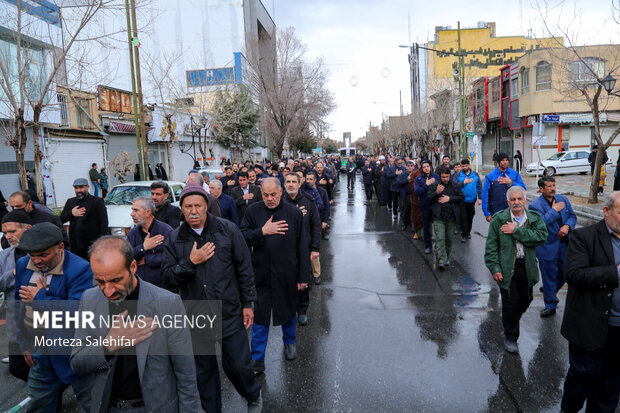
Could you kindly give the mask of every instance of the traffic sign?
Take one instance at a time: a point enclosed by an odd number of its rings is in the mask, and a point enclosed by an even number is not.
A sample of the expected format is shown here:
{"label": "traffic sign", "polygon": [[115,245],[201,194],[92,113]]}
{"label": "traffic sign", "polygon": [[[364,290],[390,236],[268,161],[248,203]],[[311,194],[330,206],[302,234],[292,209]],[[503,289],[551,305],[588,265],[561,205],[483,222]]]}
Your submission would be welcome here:
{"label": "traffic sign", "polygon": [[467,138],[472,138],[476,136],[475,132],[467,132],[466,135]]}
{"label": "traffic sign", "polygon": [[532,140],[533,145],[546,145],[548,141],[548,137],[546,136],[534,136],[533,135]]}
{"label": "traffic sign", "polygon": [[471,161],[475,160],[476,156],[476,153],[474,152],[470,152],[469,155],[469,157]]}

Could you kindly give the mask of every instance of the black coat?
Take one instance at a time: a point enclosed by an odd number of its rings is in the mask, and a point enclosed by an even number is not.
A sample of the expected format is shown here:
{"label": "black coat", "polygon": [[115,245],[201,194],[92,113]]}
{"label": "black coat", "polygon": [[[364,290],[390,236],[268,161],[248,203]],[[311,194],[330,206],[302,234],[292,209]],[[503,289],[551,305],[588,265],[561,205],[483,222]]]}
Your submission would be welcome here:
{"label": "black coat", "polygon": [[561,330],[562,335],[572,344],[592,352],[601,352],[606,344],[609,317],[612,306],[614,289],[618,287],[618,270],[616,266],[611,238],[604,220],[596,224],[574,230],[571,236],[566,256],[565,273],[568,289],[564,314]]}
{"label": "black coat", "polygon": [[255,185],[248,184],[250,193],[254,194],[254,197],[246,202],[243,198],[243,190],[241,186],[237,186],[231,189],[230,194],[233,198],[237,207],[238,222],[241,223],[243,219],[246,209],[251,205],[257,202],[262,201],[262,195],[260,187]]}
{"label": "black coat", "polygon": [[[173,290],[178,289],[182,300],[222,300],[222,337],[226,337],[243,328],[243,320],[242,307],[250,308],[257,298],[250,253],[241,233],[234,223],[208,213],[206,226],[200,236],[185,222],[168,235],[164,243],[161,272],[162,281],[166,288]],[[200,248],[209,241],[215,244],[215,255],[207,261],[196,266],[188,259],[195,241]]]}
{"label": "black coat", "polygon": [[[459,203],[464,201],[464,195],[461,189],[456,187],[456,186],[451,179],[447,185],[444,185],[444,191],[440,194],[437,193],[437,186],[442,183],[439,179],[428,187],[427,199],[432,206],[433,215],[433,219],[445,221],[447,216],[453,215],[455,221],[448,221],[451,222],[460,222],[460,210]],[[449,196],[450,199],[448,203],[441,204],[437,201],[441,195]]]}
{"label": "black coat", "polygon": [[[87,250],[92,243],[101,236],[109,234],[107,211],[103,199],[89,194],[85,198],[80,200],[76,197],[68,199],[60,215],[60,219],[63,223],[70,222],[69,235],[72,251],[77,252]],[[76,206],[85,207],[85,214],[80,217],[74,217],[71,211]]]}
{"label": "black coat", "polygon": [[[239,185],[233,173],[232,177],[223,176],[220,180],[222,184],[222,190],[225,194],[230,195],[232,195],[229,193],[233,190],[232,189]],[[227,184],[230,180],[234,183],[231,185]]]}
{"label": "black coat", "polygon": [[[256,203],[248,207],[241,225],[241,231],[247,243],[252,249],[252,262],[258,297],[257,304],[255,308],[255,322],[260,325],[269,325],[273,315],[273,325],[281,325],[290,321],[296,315],[298,294],[297,283],[308,283],[310,279],[310,252],[308,242],[304,242],[307,236],[304,229],[302,212],[295,206],[281,201],[279,205],[272,210],[267,208],[264,202]],[[263,236],[262,228],[271,216],[274,222],[284,220],[288,225],[288,230],[283,234]]]}
{"label": "black coat", "polygon": [[52,223],[61,229],[63,237],[63,243],[66,248],[70,248],[70,240],[65,229],[64,230],[63,222],[57,215],[51,214],[47,212],[42,209],[34,207],[34,202],[33,205],[33,210],[27,214],[30,216],[32,225],[44,222],[48,222]]}
{"label": "black coat", "polygon": [[361,168],[363,180],[363,184],[372,184],[374,177],[374,169],[370,164],[367,168],[367,166],[362,166]]}
{"label": "black coat", "polygon": [[297,195],[296,199],[292,199],[289,194],[285,192],[283,195],[283,200],[297,207],[304,206],[306,211],[306,213],[303,218],[307,236],[309,237],[309,243],[311,251],[319,252],[322,233],[321,220],[316,202],[312,197],[300,189]]}
{"label": "black coat", "polygon": [[169,202],[166,202],[160,210],[156,210],[155,215],[155,219],[156,219],[167,224],[174,229],[178,227],[180,223],[182,214],[180,208],[173,205]]}

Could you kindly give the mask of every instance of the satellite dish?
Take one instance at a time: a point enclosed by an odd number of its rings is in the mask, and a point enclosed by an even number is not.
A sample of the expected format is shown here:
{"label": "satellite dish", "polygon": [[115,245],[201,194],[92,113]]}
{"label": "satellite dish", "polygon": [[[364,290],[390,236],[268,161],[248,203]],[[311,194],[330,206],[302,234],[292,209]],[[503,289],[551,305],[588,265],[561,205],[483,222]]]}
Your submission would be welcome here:
{"label": "satellite dish", "polygon": [[354,87],[358,85],[359,84],[359,80],[356,76],[352,76],[350,80],[350,84]]}
{"label": "satellite dish", "polygon": [[44,163],[44,168],[49,169],[51,169],[52,165],[53,164],[49,161],[47,159]]}
{"label": "satellite dish", "polygon": [[459,73],[458,68],[454,68],[452,73],[453,77],[457,78],[459,77]]}

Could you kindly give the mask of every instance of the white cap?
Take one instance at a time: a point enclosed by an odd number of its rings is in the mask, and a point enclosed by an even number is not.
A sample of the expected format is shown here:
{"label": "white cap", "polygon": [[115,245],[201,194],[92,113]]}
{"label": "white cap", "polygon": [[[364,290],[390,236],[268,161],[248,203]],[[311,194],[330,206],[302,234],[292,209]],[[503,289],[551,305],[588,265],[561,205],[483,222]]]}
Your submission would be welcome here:
{"label": "white cap", "polygon": [[285,163],[284,162],[280,162],[279,165],[279,167],[284,168],[285,167]]}
{"label": "white cap", "polygon": [[380,157],[379,155],[379,160],[385,160],[385,156],[381,155]]}

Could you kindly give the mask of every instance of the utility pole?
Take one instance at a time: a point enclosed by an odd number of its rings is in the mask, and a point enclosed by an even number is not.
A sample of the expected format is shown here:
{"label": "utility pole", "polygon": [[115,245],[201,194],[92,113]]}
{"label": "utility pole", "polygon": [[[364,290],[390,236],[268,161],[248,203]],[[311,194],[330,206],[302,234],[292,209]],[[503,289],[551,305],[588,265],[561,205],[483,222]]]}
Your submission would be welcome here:
{"label": "utility pole", "polygon": [[467,141],[465,127],[465,89],[464,58],[463,51],[461,47],[461,33],[460,20],[457,27],[458,31],[458,62],[459,84],[459,123],[460,145],[461,158],[465,158],[467,154]]}
{"label": "utility pole", "polygon": [[136,136],[139,170],[140,180],[148,180],[148,166],[147,143],[144,122],[144,111],[140,72],[140,64],[138,46],[139,46],[136,19],[135,0],[125,0],[127,23],[127,28],[132,85],[132,98],[134,109],[134,119],[136,130]]}

